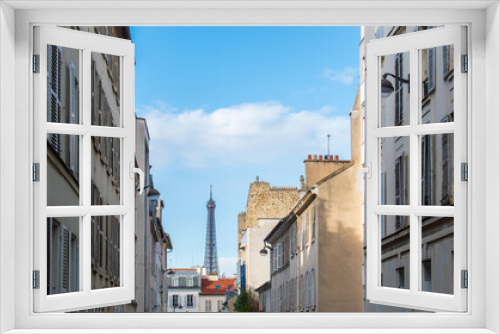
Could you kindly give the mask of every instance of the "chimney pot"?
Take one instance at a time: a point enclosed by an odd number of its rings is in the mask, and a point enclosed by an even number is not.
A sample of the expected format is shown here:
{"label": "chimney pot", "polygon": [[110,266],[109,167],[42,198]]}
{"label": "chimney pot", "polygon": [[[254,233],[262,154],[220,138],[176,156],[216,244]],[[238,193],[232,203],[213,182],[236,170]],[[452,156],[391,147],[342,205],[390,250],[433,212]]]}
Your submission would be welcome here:
{"label": "chimney pot", "polygon": [[335,157],[335,160],[339,160],[339,156],[337,154]]}
{"label": "chimney pot", "polygon": [[308,155],[308,160],[311,160],[311,154]]}
{"label": "chimney pot", "polygon": [[319,155],[319,160],[322,160],[323,156],[321,155]]}
{"label": "chimney pot", "polygon": [[313,155],[313,159],[316,160],[317,160],[317,155]]}
{"label": "chimney pot", "polygon": [[333,160],[333,156],[331,154],[330,156],[330,160]]}

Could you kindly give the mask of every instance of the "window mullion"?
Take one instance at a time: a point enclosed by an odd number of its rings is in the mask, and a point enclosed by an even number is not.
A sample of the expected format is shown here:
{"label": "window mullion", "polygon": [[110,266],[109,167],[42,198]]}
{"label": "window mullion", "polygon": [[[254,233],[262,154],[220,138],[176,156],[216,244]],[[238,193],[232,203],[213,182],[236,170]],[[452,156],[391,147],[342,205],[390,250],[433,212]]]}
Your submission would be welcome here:
{"label": "window mullion", "polygon": [[[420,153],[419,137],[414,131],[419,122],[420,111],[419,66],[419,62],[420,52],[415,48],[410,49],[410,87],[412,87],[410,98],[410,127],[412,130],[410,136],[410,148],[408,156],[409,166],[409,200],[410,208],[415,208],[418,204],[420,187],[419,167],[419,151]],[[410,215],[410,270],[409,274],[410,282],[410,291],[415,294],[418,290],[420,254],[419,247],[420,243],[418,218],[413,211]]]}

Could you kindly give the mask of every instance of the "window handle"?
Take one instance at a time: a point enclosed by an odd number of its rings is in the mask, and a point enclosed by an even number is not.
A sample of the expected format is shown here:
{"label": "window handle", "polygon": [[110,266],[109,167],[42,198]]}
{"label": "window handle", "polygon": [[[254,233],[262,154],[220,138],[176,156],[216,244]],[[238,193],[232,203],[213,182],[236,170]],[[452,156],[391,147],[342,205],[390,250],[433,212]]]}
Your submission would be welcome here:
{"label": "window handle", "polygon": [[145,177],[144,173],[140,168],[134,167],[134,163],[132,162],[130,162],[129,166],[130,174],[130,178],[134,179],[134,174],[139,174],[139,195],[141,195],[143,194],[144,186],[144,181]]}
{"label": "window handle", "polygon": [[361,179],[363,174],[367,174],[367,178],[371,178],[371,162],[366,162],[366,167],[364,167],[359,170],[357,174],[357,185],[358,191],[361,195],[361,187],[360,189],[361,183]]}

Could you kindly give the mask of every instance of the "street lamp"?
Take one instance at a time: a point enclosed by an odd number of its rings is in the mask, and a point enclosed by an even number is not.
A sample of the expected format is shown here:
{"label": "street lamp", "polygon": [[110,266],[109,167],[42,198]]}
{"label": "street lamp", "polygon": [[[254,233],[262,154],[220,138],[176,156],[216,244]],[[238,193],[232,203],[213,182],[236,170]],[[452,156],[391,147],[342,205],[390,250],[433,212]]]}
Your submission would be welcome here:
{"label": "street lamp", "polygon": [[268,253],[266,249],[266,248],[272,250],[274,249],[271,246],[267,245],[265,241],[264,242],[264,247],[259,251],[261,252],[259,252],[261,256],[266,256]]}
{"label": "street lamp", "polygon": [[393,85],[388,79],[387,81],[387,76],[392,76],[395,80],[403,83],[408,84],[408,94],[410,91],[410,75],[408,75],[408,79],[405,79],[390,73],[386,73],[382,75],[381,86],[381,97],[384,99],[390,96],[394,91],[395,90]]}

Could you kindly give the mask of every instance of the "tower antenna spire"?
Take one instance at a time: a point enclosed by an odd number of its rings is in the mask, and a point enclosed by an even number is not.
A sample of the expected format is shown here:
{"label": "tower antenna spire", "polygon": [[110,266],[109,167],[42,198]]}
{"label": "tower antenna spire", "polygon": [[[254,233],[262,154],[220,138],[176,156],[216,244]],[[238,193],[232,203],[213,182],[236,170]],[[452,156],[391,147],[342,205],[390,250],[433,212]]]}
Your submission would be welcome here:
{"label": "tower antenna spire", "polygon": [[210,199],[212,199],[212,185],[210,185]]}
{"label": "tower antenna spire", "polygon": [[328,141],[327,150],[327,155],[330,156],[330,139],[331,135],[329,134],[327,134]]}

